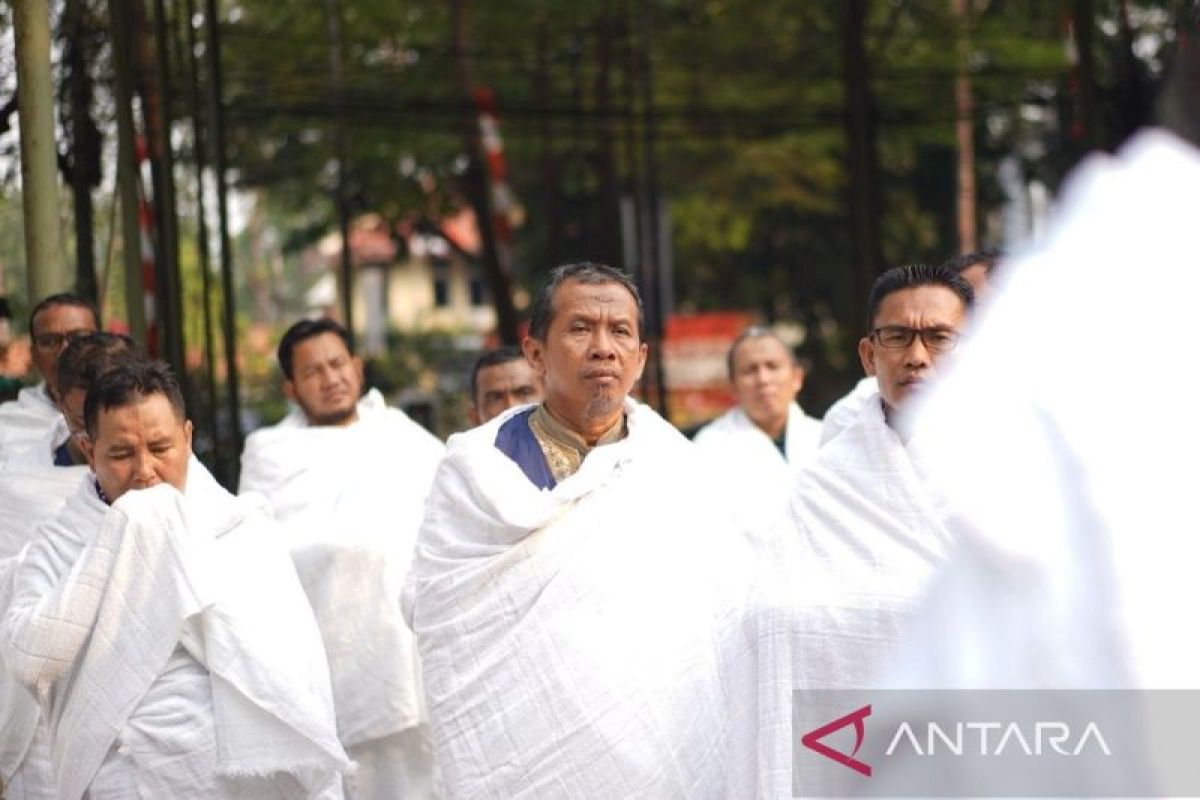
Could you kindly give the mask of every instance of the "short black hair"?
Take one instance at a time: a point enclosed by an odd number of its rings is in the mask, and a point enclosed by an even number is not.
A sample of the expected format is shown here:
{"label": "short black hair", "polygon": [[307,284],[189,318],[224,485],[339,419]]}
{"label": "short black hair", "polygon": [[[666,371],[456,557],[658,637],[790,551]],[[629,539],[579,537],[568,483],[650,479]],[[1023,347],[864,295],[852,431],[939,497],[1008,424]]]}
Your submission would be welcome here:
{"label": "short black hair", "polygon": [[883,301],[888,295],[898,291],[926,286],[944,286],[959,296],[968,311],[974,303],[974,292],[970,285],[959,275],[945,266],[933,266],[916,264],[892,268],[880,275],[873,284],[869,293],[867,307],[868,328],[873,328],[876,316]]}
{"label": "short black hair", "polygon": [[794,365],[797,363],[795,355],[791,347],[770,327],[756,324],[746,328],[734,339],[727,352],[727,369],[730,380],[734,378],[734,355],[738,347],[747,340],[767,337],[774,339],[782,345]]}
{"label": "short black hair", "polygon": [[152,395],[161,394],[169,401],[178,418],[186,418],[185,404],[180,386],[171,369],[166,363],[158,360],[143,359],[120,365],[101,375],[87,394],[84,411],[85,425],[89,437],[95,440],[100,412],[130,405]]}
{"label": "short black hair", "polygon": [[60,399],[66,392],[77,388],[89,392],[100,376],[118,366],[144,358],[134,340],[127,335],[105,332],[96,332],[71,341],[60,357],[57,364],[57,386]]}
{"label": "short black hair", "polygon": [[315,319],[303,319],[293,324],[284,334],[277,349],[277,355],[281,369],[286,379],[290,381],[294,376],[294,349],[300,343],[310,338],[327,333],[333,333],[341,338],[350,354],[354,355],[349,334],[346,328],[331,318],[324,317]]}
{"label": "short black hair", "polygon": [[617,284],[629,291],[635,301],[638,317],[637,321],[639,340],[645,340],[643,303],[637,287],[629,275],[622,271],[603,264],[592,262],[578,262],[562,265],[553,269],[534,302],[530,316],[529,335],[537,340],[544,340],[547,334],[554,315],[553,301],[555,293],[561,284],[567,281],[574,281],[588,285]]}
{"label": "short black hair", "polygon": [[960,275],[968,269],[977,265],[983,265],[986,273],[990,275],[996,264],[1003,256],[1002,251],[994,249],[973,252],[950,258],[941,265]]}
{"label": "short black hair", "polygon": [[478,375],[483,369],[515,361],[524,360],[523,352],[517,346],[504,346],[499,348],[483,352],[476,361],[470,374],[469,389],[472,405],[475,401]]}
{"label": "short black hair", "polygon": [[90,313],[96,327],[100,328],[100,316],[97,308],[93,302],[83,296],[70,292],[63,292],[50,295],[44,298],[36,304],[30,313],[28,331],[30,335],[34,335],[34,323],[40,313],[52,307],[59,306],[70,306],[85,309]]}

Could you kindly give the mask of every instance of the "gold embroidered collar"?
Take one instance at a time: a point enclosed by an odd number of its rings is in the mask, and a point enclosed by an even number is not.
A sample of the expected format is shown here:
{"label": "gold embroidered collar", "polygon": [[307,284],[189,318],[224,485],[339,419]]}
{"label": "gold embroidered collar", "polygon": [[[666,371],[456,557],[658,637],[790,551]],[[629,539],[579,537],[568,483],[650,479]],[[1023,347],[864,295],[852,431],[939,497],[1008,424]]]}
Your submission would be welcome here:
{"label": "gold embroidered collar", "polygon": [[577,472],[587,454],[594,448],[619,441],[626,433],[625,414],[620,415],[616,422],[600,436],[594,446],[589,446],[583,438],[552,417],[543,404],[538,406],[529,416],[529,426],[545,457],[550,470],[556,482],[560,482]]}

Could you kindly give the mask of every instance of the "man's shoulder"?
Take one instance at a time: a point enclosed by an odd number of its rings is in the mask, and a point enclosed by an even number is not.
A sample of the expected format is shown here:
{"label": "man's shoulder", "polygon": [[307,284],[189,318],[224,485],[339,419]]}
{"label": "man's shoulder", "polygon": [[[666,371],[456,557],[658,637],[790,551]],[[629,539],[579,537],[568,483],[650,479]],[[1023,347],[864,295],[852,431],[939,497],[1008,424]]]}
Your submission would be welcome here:
{"label": "man's shoulder", "polygon": [[727,437],[736,434],[741,426],[741,418],[745,416],[738,406],[734,406],[710,421],[698,430],[692,440],[698,445],[709,445],[723,440]]}

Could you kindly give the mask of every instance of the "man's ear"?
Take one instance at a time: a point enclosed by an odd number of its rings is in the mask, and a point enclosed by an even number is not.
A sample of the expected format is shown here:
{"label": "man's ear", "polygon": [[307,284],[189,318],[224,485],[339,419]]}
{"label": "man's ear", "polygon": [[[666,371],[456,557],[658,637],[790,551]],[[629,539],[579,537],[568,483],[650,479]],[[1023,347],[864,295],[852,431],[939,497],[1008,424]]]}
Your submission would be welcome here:
{"label": "man's ear", "polygon": [[360,387],[362,387],[365,381],[365,369],[363,359],[359,356],[356,355],[351,358],[352,363],[354,366],[360,383]]}
{"label": "man's ear", "polygon": [[639,363],[635,380],[640,380],[644,371],[648,356],[649,343],[642,342],[639,348]]}
{"label": "man's ear", "polygon": [[544,380],[546,373],[546,367],[544,357],[544,344],[532,336],[526,336],[522,342],[522,351],[526,359],[533,368],[536,374]]}
{"label": "man's ear", "polygon": [[858,352],[860,360],[866,375],[873,376],[876,374],[874,362],[874,344],[869,337],[864,337],[860,339],[858,346]]}
{"label": "man's ear", "polygon": [[193,434],[193,425],[190,419],[184,421],[184,432],[187,448],[190,452],[192,446]]}
{"label": "man's ear", "polygon": [[472,427],[478,427],[481,423],[480,416],[475,405],[472,403],[468,410],[468,417]]}
{"label": "man's ear", "polygon": [[89,434],[85,434],[77,438],[77,444],[84,456],[90,469],[95,473],[95,459],[94,446]]}
{"label": "man's ear", "polygon": [[282,387],[285,397],[289,400],[295,402],[297,397],[294,383],[290,380],[285,380]]}

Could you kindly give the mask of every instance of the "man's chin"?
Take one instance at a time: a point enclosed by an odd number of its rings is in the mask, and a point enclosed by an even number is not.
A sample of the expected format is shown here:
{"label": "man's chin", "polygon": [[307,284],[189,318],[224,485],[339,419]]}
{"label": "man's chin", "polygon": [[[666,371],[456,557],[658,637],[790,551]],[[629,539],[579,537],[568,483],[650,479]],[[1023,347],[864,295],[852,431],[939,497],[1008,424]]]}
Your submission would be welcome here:
{"label": "man's chin", "polygon": [[316,427],[345,425],[353,421],[356,411],[356,405],[351,405],[347,408],[320,412],[311,412],[305,408],[305,413],[310,425]]}

